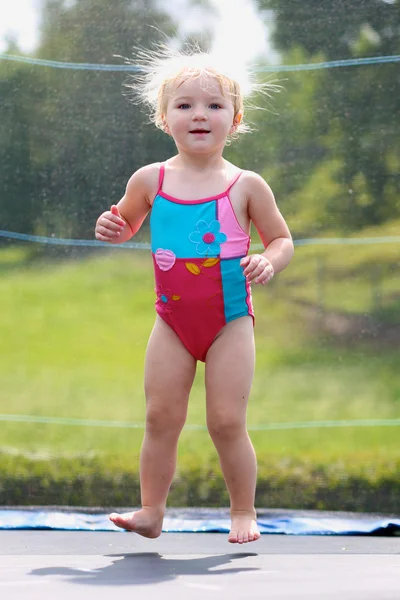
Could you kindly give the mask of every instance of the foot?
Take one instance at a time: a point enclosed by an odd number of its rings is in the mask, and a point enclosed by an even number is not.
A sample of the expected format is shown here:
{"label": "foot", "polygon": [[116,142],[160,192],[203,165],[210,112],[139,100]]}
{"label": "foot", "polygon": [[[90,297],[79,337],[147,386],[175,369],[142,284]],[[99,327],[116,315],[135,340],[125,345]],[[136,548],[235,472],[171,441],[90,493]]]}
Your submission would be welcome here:
{"label": "foot", "polygon": [[258,540],[260,536],[256,520],[256,514],[254,510],[247,511],[243,510],[231,510],[231,530],[228,538],[228,542],[241,544]]}
{"label": "foot", "polygon": [[131,531],[148,538],[156,538],[160,536],[162,531],[163,517],[164,516],[163,512],[158,509],[150,507],[143,507],[142,509],[136,512],[120,514],[116,513],[109,514],[109,519],[117,526],[128,531]]}

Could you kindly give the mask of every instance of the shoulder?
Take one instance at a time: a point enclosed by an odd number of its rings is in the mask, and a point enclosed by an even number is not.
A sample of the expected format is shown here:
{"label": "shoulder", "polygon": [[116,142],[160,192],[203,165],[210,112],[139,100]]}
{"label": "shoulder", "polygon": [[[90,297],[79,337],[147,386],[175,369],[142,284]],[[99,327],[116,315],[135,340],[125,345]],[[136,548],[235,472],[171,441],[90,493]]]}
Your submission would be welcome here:
{"label": "shoulder", "polygon": [[127,184],[126,195],[135,194],[139,191],[144,195],[148,203],[151,205],[157,193],[159,186],[159,180],[161,163],[152,163],[139,168],[130,178]]}
{"label": "shoulder", "polygon": [[252,171],[244,170],[241,176],[242,184],[246,192],[248,199],[259,198],[274,200],[274,196],[272,191],[270,187],[267,183],[262,176]]}
{"label": "shoulder", "polygon": [[241,197],[245,200],[248,212],[251,216],[256,210],[276,210],[276,204],[274,195],[270,187],[264,179],[263,177],[253,171],[243,170],[239,180],[238,192],[240,192]]}

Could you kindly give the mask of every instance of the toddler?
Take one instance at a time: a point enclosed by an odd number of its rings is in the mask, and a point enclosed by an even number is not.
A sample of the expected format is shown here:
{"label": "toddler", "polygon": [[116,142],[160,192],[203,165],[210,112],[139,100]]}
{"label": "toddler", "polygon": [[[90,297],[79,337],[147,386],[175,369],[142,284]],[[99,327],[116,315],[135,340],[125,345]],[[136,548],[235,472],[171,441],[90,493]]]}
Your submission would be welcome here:
{"label": "toddler", "polygon": [[[189,396],[198,360],[205,362],[205,380],[207,427],[217,451],[230,499],[231,529],[227,541],[240,544],[257,540],[260,536],[256,523],[255,498],[257,466],[255,453],[246,428],[246,413],[255,362],[251,284],[266,284],[289,264],[293,254],[293,245],[289,229],[276,204],[272,191],[262,177],[252,171],[244,171],[223,158],[226,141],[249,129],[244,122],[244,95],[239,81],[211,55],[197,49],[187,52],[165,50],[148,54],[142,80],[134,85],[136,92],[151,106],[154,123],[174,140],[178,152],[164,163],[150,164],[139,169],[129,180],[123,198],[98,218],[95,233],[97,239],[112,244],[125,242],[135,235],[150,211],[151,246],[156,286],[156,319],[147,347],[145,365],[146,425],[140,460],[141,510],[125,514],[111,513],[110,518],[115,525],[153,539],[161,534],[168,493],[175,472],[178,440],[186,419]],[[265,250],[259,254],[249,254],[251,221],[259,232]]]}

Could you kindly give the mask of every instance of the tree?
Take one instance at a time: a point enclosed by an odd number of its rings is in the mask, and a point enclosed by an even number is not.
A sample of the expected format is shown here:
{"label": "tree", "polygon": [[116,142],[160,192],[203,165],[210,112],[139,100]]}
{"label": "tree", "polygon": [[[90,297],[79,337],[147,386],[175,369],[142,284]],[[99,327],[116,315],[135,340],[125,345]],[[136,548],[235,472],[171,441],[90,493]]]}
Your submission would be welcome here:
{"label": "tree", "polygon": [[[309,181],[313,171],[318,169],[320,163],[327,159],[329,152],[326,141],[326,126],[322,111],[318,110],[317,98],[324,81],[324,73],[318,70],[311,73],[292,73],[288,76],[275,76],[282,86],[281,92],[266,100],[262,96],[251,100],[262,109],[250,111],[248,117],[253,124],[254,132],[246,135],[229,149],[229,157],[245,168],[259,172],[271,186],[282,211],[289,220],[295,236],[316,234],[321,229],[321,219],[317,223],[310,217],[320,211],[315,205],[321,207],[320,190],[315,189],[313,194],[303,197],[308,206],[299,206],[299,193],[306,188],[310,191]],[[298,49],[286,52],[284,62],[290,64],[301,63],[305,60],[304,50]],[[332,192],[336,198],[337,190],[336,186],[331,186]],[[326,172],[333,173],[333,169],[329,168]],[[325,190],[329,186],[328,181]]]}
{"label": "tree", "polygon": [[[5,61],[0,64],[0,218],[1,228],[19,232],[32,233],[35,216],[40,208],[38,204],[38,194],[40,187],[40,177],[36,168],[34,151],[31,134],[37,126],[37,109],[44,97],[44,89],[43,82],[40,77],[35,77],[31,68],[24,64]],[[8,52],[14,54],[19,54],[19,49],[14,45],[10,45]]]}
{"label": "tree", "polygon": [[[339,160],[335,180],[342,185],[342,197],[334,211],[338,224],[345,228],[354,228],[380,223],[400,213],[397,199],[399,191],[398,163],[394,156],[399,154],[399,124],[396,116],[399,112],[400,84],[397,75],[397,63],[330,69],[324,71],[324,83],[318,86],[313,101],[315,113],[324,133],[322,141],[330,160]],[[381,0],[365,0],[358,2],[351,0],[343,0],[333,3],[328,0],[312,0],[279,2],[275,0],[259,0],[260,8],[273,10],[275,18],[274,42],[285,57],[296,48],[302,48],[304,62],[314,61],[318,55],[320,60],[329,60],[398,54],[400,49],[400,2],[390,3]],[[322,153],[319,160],[324,160],[326,153]]]}
{"label": "tree", "polygon": [[[162,159],[171,149],[171,141],[146,123],[146,116],[123,95],[127,73],[90,70],[76,70],[36,67],[36,71],[41,70],[47,93],[38,110],[36,135],[31,126],[27,134],[35,148],[37,167],[41,175],[42,183],[40,198],[42,213],[36,226],[41,233],[75,237],[92,237],[95,220],[99,213],[122,196],[126,182],[133,171],[148,162]],[[168,33],[173,31],[173,26],[168,17],[157,10],[152,1],[122,0],[114,4],[106,0],[78,0],[72,5],[61,0],[48,0],[44,7],[40,45],[38,57],[66,62],[121,64],[123,60],[115,58],[114,54],[131,57],[135,46],[148,46],[154,41],[159,41],[162,35],[153,23]]]}

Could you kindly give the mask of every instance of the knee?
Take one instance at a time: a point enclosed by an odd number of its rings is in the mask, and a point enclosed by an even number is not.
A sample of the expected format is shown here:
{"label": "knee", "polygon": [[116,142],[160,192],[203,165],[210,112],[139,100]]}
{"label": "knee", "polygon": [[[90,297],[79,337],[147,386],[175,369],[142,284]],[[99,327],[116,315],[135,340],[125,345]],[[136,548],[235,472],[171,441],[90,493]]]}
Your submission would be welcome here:
{"label": "knee", "polygon": [[179,435],[186,421],[186,411],[179,411],[174,408],[168,407],[152,406],[150,402],[146,411],[146,432],[158,435]]}
{"label": "knee", "polygon": [[245,430],[245,420],[236,415],[230,414],[228,410],[223,412],[214,413],[207,416],[207,425],[210,436],[215,441],[222,440],[220,441],[235,439]]}

